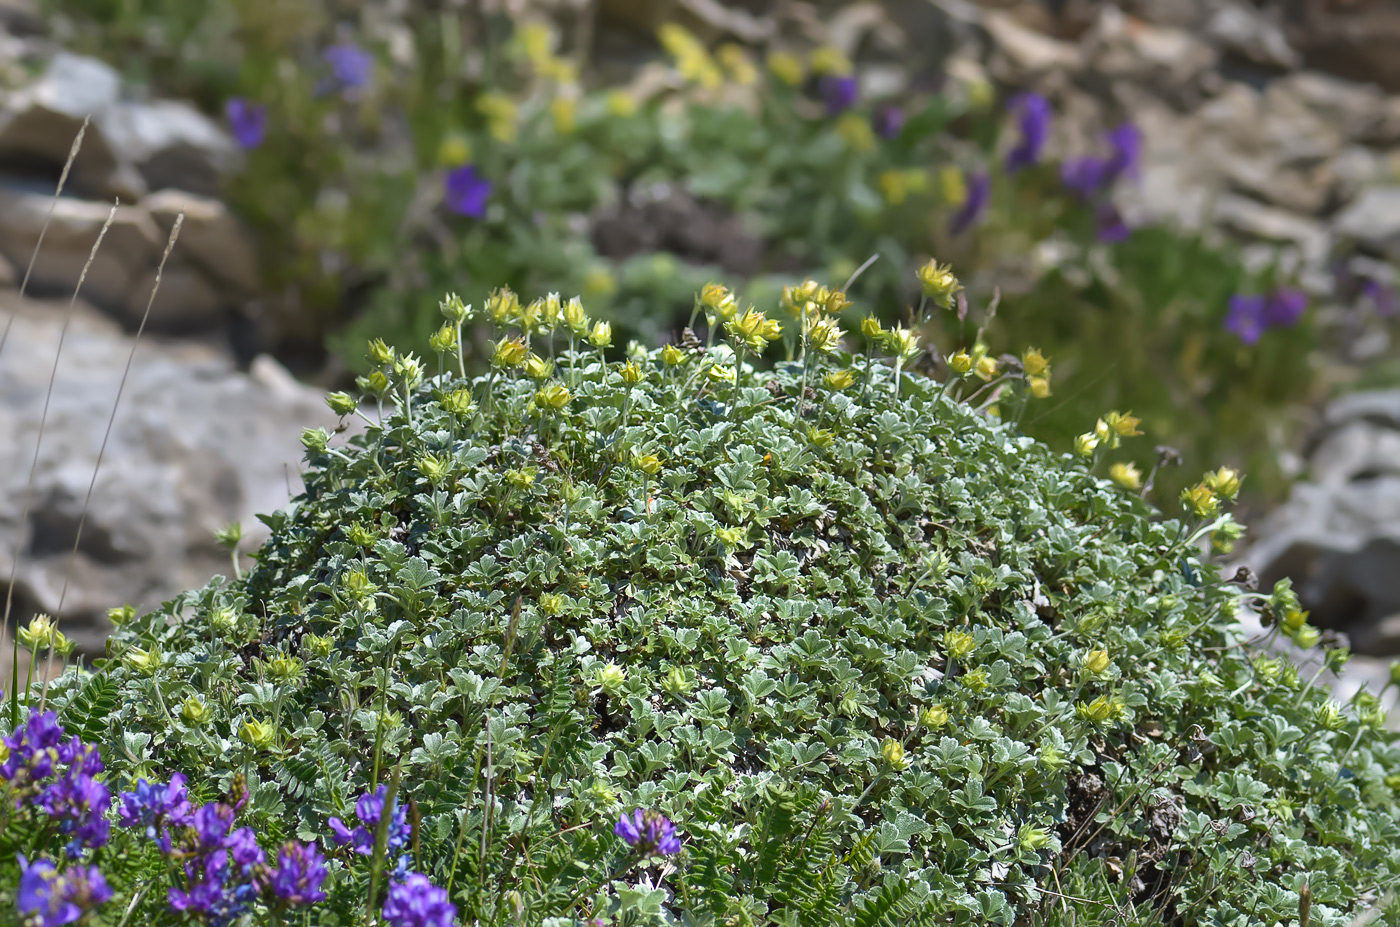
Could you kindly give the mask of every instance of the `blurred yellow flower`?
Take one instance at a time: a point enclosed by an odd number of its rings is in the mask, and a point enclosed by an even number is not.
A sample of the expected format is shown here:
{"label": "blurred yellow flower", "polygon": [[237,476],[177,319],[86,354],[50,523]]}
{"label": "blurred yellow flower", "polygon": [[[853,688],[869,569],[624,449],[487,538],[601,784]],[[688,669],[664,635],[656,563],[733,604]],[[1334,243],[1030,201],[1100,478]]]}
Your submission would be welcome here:
{"label": "blurred yellow flower", "polygon": [[576,101],[568,97],[559,96],[554,98],[549,105],[550,112],[556,129],[560,134],[565,135],[571,134],[575,130],[577,108]]}
{"label": "blurred yellow flower", "polygon": [[1120,462],[1112,465],[1109,470],[1110,479],[1123,488],[1132,491],[1140,490],[1142,486],[1142,475],[1140,470],[1135,464]]}
{"label": "blurred yellow flower", "polygon": [[458,167],[471,162],[472,153],[471,146],[464,134],[453,132],[444,137],[440,143],[437,154],[437,163],[443,167]]}
{"label": "blurred yellow flower", "polygon": [[477,109],[486,119],[489,131],[493,138],[503,143],[513,143],[517,136],[517,108],[515,102],[504,94],[492,92],[480,94],[477,100]]}
{"label": "blurred yellow flower", "polygon": [[939,183],[943,203],[949,206],[960,206],[966,199],[967,193],[964,175],[959,169],[953,166],[944,166],[939,173]]}
{"label": "blurred yellow flower", "polygon": [[820,76],[846,76],[852,73],[853,65],[844,53],[831,46],[822,46],[812,51],[809,58],[809,64],[813,73]]}
{"label": "blurred yellow flower", "polygon": [[625,118],[636,114],[638,107],[637,102],[631,94],[621,89],[614,89],[606,94],[606,104],[609,114],[618,118]]}
{"label": "blurred yellow flower", "polygon": [[752,86],[758,82],[758,71],[748,53],[739,45],[732,43],[727,43],[718,48],[717,55],[718,59],[735,83],[744,86]]}
{"label": "blurred yellow flower", "polygon": [[867,119],[853,112],[848,112],[839,118],[835,126],[836,132],[843,137],[854,151],[863,153],[873,151],[876,146],[876,139],[873,129]]}
{"label": "blurred yellow flower", "polygon": [[805,68],[800,58],[792,53],[783,51],[774,51],[769,54],[766,62],[769,72],[781,82],[794,87],[801,84],[805,77]]}

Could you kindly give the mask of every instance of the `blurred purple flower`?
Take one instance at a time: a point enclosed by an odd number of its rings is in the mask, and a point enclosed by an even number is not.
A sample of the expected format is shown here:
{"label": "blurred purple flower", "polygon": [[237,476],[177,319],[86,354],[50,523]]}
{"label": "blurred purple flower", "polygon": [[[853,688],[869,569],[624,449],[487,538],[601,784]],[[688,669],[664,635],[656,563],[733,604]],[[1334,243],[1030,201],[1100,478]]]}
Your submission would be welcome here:
{"label": "blurred purple flower", "polygon": [[1265,316],[1267,305],[1267,298],[1262,295],[1248,295],[1236,294],[1230,298],[1224,327],[1235,334],[1246,344],[1252,345],[1257,343],[1266,327]]}
{"label": "blurred purple flower", "polygon": [[855,104],[859,94],[857,79],[854,75],[848,76],[830,76],[823,78],[820,84],[820,90],[825,101],[828,115],[833,116],[838,115]]}
{"label": "blurred purple flower", "polygon": [[343,42],[326,48],[323,52],[323,58],[330,66],[334,83],[327,89],[342,91],[361,88],[368,84],[373,74],[374,60],[373,55],[350,42]]}
{"label": "blurred purple flower", "polygon": [[24,923],[41,927],[57,927],[78,921],[84,914],[109,900],[112,893],[101,872],[94,866],[74,866],[59,874],[52,863],[46,860],[36,860],[31,864],[22,854],[19,858],[21,871],[16,897],[16,905],[20,915],[26,915]]}
{"label": "blurred purple flower", "polygon": [[444,203],[447,209],[456,214],[479,218],[484,216],[488,201],[493,191],[493,184],[481,175],[474,165],[465,165],[448,171],[445,177],[445,188]]}
{"label": "blurred purple flower", "polygon": [[875,131],[879,136],[888,140],[892,140],[898,137],[902,131],[905,121],[905,114],[901,108],[890,103],[878,109],[872,117],[872,124]]}
{"label": "blurred purple flower", "polygon": [[637,808],[631,815],[623,814],[614,829],[614,833],[645,857],[654,854],[671,855],[680,851],[681,844],[671,821],[659,812]]}
{"label": "blurred purple flower", "polygon": [[1264,320],[1267,328],[1290,327],[1297,323],[1307,309],[1308,297],[1303,291],[1293,288],[1281,288],[1273,293],[1267,302],[1264,312]]}
{"label": "blurred purple flower", "polygon": [[1114,180],[1123,175],[1136,180],[1139,173],[1142,145],[1142,136],[1140,130],[1132,123],[1123,123],[1108,132],[1105,137],[1112,152],[1107,163],[1108,172]]}
{"label": "blurred purple flower", "polygon": [[424,875],[414,872],[390,888],[382,912],[383,916],[389,927],[454,927],[457,911],[456,906],[451,903],[447,891],[436,886]]}
{"label": "blurred purple flower", "polygon": [[1103,158],[1093,156],[1084,156],[1064,160],[1061,169],[1061,178],[1063,185],[1080,198],[1086,200],[1090,199],[1104,187],[1109,165]]}
{"label": "blurred purple flower", "polygon": [[1394,288],[1383,284],[1373,279],[1367,279],[1362,285],[1362,293],[1371,300],[1376,315],[1384,318],[1394,316],[1400,308],[1397,304],[1397,295]]}
{"label": "blurred purple flower", "polygon": [[266,138],[267,126],[267,109],[265,105],[252,102],[244,98],[236,97],[228,100],[225,105],[225,114],[236,142],[246,150],[254,149],[262,145]]}
{"label": "blurred purple flower", "polygon": [[156,842],[162,853],[170,854],[172,841],[171,829],[182,829],[191,823],[193,814],[185,785],[186,777],[176,772],[167,785],[153,784],[139,778],[133,791],[120,794],[121,805],[118,811],[118,823],[125,828],[143,827],[148,838]]}
{"label": "blurred purple flower", "polygon": [[952,218],[950,228],[951,234],[957,236],[961,234],[976,221],[990,201],[991,184],[989,175],[984,172],[976,172],[969,176],[965,201]]}
{"label": "blurred purple flower", "polygon": [[1019,113],[1021,140],[1007,155],[1005,168],[1008,173],[1014,173],[1037,163],[1049,136],[1052,111],[1049,102],[1041,95],[1034,93],[1025,93],[1013,98],[1011,108]]}
{"label": "blurred purple flower", "polygon": [[1112,203],[1107,202],[1100,204],[1096,211],[1098,241],[1105,243],[1116,243],[1127,239],[1131,235],[1131,230],[1124,220],[1119,211]]}

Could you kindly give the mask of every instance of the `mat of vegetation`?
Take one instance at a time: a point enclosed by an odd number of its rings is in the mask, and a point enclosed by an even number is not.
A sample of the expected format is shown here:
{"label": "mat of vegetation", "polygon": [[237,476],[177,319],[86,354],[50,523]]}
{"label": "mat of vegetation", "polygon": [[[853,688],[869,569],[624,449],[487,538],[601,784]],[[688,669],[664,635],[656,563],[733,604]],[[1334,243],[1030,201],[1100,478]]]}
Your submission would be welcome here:
{"label": "mat of vegetation", "polygon": [[[1225,582],[1199,551],[1209,535],[1228,542],[1237,475],[1219,470],[1191,489],[1187,519],[1164,519],[1131,491],[1142,475],[1110,460],[1136,420],[1109,414],[1079,441],[1080,456],[1053,454],[1009,425],[1048,383],[1049,365],[1036,351],[1000,364],[977,349],[950,358],[944,383],[904,367],[920,351],[912,331],[864,326],[865,352],[848,353],[833,319],[845,296],[810,284],[788,290],[772,319],[710,286],[696,303],[713,336],[605,361],[612,332],[573,303],[494,294],[483,313],[499,330],[489,374],[459,378],[456,336],[472,313],[452,299],[428,365],[377,342],[364,401],[373,414],[354,438],[307,431],[306,493],[265,520],[273,532],[247,575],[190,592],[149,615],[124,613],[96,675],[68,674],[48,695],[64,724],[101,745],[112,783],[184,773],[194,798],[214,798],[243,776],[250,791],[241,818],[265,840],[320,840],[333,861],[325,910],[363,919],[370,874],[330,837],[362,792],[389,783],[407,805],[413,840],[390,845],[459,905],[463,923],[899,924],[1340,924],[1383,901],[1400,875],[1400,754],[1372,695],[1339,706],[1294,667],[1242,643],[1237,611],[1250,600],[1296,641],[1317,644],[1286,585],[1265,596]],[[795,359],[761,370],[750,362],[772,342],[785,342]],[[954,281],[928,275],[932,304],[949,303]],[[350,419],[362,403],[337,393],[329,401]],[[1346,652],[1312,650],[1317,661],[1340,667]],[[165,896],[155,890],[142,901],[157,917]],[[1005,388],[990,410],[986,380]]]}

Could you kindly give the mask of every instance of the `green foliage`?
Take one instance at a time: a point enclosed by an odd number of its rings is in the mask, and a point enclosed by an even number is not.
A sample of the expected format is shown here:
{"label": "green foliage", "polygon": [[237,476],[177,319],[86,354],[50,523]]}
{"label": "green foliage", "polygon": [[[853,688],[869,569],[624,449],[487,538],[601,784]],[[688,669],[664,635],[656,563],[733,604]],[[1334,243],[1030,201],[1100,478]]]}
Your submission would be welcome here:
{"label": "green foliage", "polygon": [[[103,743],[114,783],[181,770],[207,795],[243,774],[252,793],[245,816],[263,835],[315,838],[366,789],[395,777],[417,820],[412,865],[451,890],[466,923],[550,925],[598,916],[619,924],[1253,924],[1296,920],[1306,886],[1313,924],[1341,924],[1380,901],[1400,874],[1395,822],[1400,753],[1370,695],[1338,707],[1286,662],[1262,656],[1241,640],[1236,611],[1249,598],[1296,634],[1303,623],[1288,589],[1256,596],[1223,582],[1197,543],[1226,522],[1157,521],[1147,505],[958,397],[978,379],[931,380],[914,353],[894,363],[811,347],[839,296],[808,289],[788,293],[787,341],[796,359],[757,371],[725,343],[630,354],[623,367],[571,334],[587,327],[576,306],[489,301],[503,329],[488,375],[426,378],[418,360],[377,345],[380,378],[366,379],[384,413],[347,440],[308,430],[306,489],[290,508],[263,518],[272,533],[244,580],[213,582],[119,628],[99,675],[120,687]],[[678,857],[641,859],[611,833],[619,815],[639,806],[665,812],[685,837]],[[50,693],[64,712],[87,716],[94,681],[70,673]],[[1007,422],[1019,417],[1028,387],[1013,371],[995,403]],[[339,870],[331,888],[336,904],[364,903],[367,884]],[[702,296],[712,325],[734,310],[712,289]],[[194,696],[208,717],[176,708]],[[1339,668],[1345,651],[1313,652]]]}

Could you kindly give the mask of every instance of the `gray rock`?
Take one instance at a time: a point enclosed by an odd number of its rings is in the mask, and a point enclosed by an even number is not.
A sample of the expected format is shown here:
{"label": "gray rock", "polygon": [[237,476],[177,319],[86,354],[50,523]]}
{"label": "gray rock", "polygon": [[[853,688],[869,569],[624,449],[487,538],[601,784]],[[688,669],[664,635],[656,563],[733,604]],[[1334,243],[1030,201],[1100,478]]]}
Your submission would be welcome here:
{"label": "gray rock", "polygon": [[1285,70],[1297,67],[1302,62],[1299,53],[1291,47],[1280,24],[1257,9],[1242,3],[1232,2],[1220,7],[1205,25],[1206,38],[1219,44],[1226,50],[1258,65]]}
{"label": "gray rock", "polygon": [[1307,260],[1325,256],[1329,242],[1328,232],[1320,222],[1240,196],[1225,194],[1214,203],[1214,218],[1223,227],[1240,234],[1269,242],[1296,245]]}
{"label": "gray rock", "polygon": [[[52,57],[45,72],[35,82],[0,98],[0,156],[23,159],[33,159],[58,165],[65,162],[85,118],[91,116],[95,118],[117,103],[121,82],[115,70],[97,59],[60,52]],[[112,174],[118,168],[117,160],[101,133],[89,128],[73,168],[71,182],[76,189],[84,188],[93,195],[104,196],[114,192]]]}
{"label": "gray rock", "polygon": [[1337,216],[1333,227],[1339,236],[1350,239],[1375,252],[1396,259],[1400,259],[1400,185],[1373,186],[1362,191],[1353,204]]}
{"label": "gray rock", "polygon": [[1130,19],[1114,6],[1104,6],[1093,28],[1080,40],[1087,69],[1093,76],[1115,80],[1126,80],[1168,100],[1177,108],[1187,108],[1199,102],[1206,79],[1218,65],[1218,55],[1212,47],[1185,30],[1153,25]]}
{"label": "gray rock", "polygon": [[995,78],[1017,87],[1043,86],[1043,82],[1052,77],[1063,77],[1079,68],[1082,60],[1077,45],[1055,39],[1022,26],[1006,13],[994,11],[986,14],[982,21],[990,43],[988,69]]}
{"label": "gray rock", "polygon": [[1400,431],[1400,389],[1362,391],[1345,395],[1331,402],[1325,411],[1324,422],[1328,429],[1340,429],[1350,423],[1362,421]]}
{"label": "gray rock", "polygon": [[208,196],[218,195],[221,188],[220,178],[239,164],[240,153],[232,138],[218,125],[188,103],[167,100],[149,103],[124,102],[113,105],[97,116],[95,121],[107,144],[119,161],[135,166],[150,189],[174,188]]}
{"label": "gray rock", "polygon": [[261,291],[262,280],[255,240],[250,230],[219,200],[191,195],[177,191],[162,191],[144,198],[142,205],[161,228],[164,235],[168,236],[177,216],[182,212],[186,215],[176,250],[218,281],[230,287],[240,296],[251,296]]}
{"label": "gray rock", "polygon": [[[0,254],[18,266],[27,266],[51,208],[53,213],[31,280],[31,291],[61,294],[71,293],[88,261],[93,245],[113,208],[109,204],[62,197],[54,201],[53,196],[16,186],[0,184]],[[155,265],[165,240],[149,215],[140,207],[120,206],[84,281],[83,296],[106,308],[124,312],[134,277]]]}
{"label": "gray rock", "polygon": [[1311,109],[1313,113],[1327,122],[1350,142],[1384,146],[1400,141],[1400,101],[1388,98],[1377,86],[1357,83],[1319,72],[1304,70],[1287,75],[1271,83],[1269,92],[1292,96]]}
{"label": "gray rock", "polygon": [[105,631],[104,610],[128,602],[148,607],[231,569],[227,553],[217,546],[211,533],[236,520],[244,524],[248,551],[265,535],[253,515],[286,505],[290,491],[299,491],[300,428],[335,423],[318,392],[297,385],[268,358],[255,362],[253,374],[241,374],[223,354],[205,346],[149,340],[139,346],[105,456],[71,576],[67,570],[77,522],[132,341],[111,322],[80,305],[65,343],[28,517],[21,523],[19,515],[40,413],[67,304],[24,303],[0,294],[0,319],[18,313],[0,368],[0,492],[0,577],[8,577],[17,540],[21,544],[16,597],[22,610],[56,612],[66,577],[70,583],[62,612],[64,630],[89,649],[100,648]]}
{"label": "gray rock", "polygon": [[19,285],[20,281],[20,273],[12,262],[3,256],[0,256],[0,289],[15,287]]}
{"label": "gray rock", "polygon": [[155,289],[156,269],[152,268],[133,276],[127,300],[119,313],[129,329],[135,329],[150,306],[150,314],[147,323],[148,330],[172,334],[203,332],[218,327],[223,320],[229,302],[226,294],[219,291],[204,272],[184,263],[173,255],[160,278],[159,289]]}

